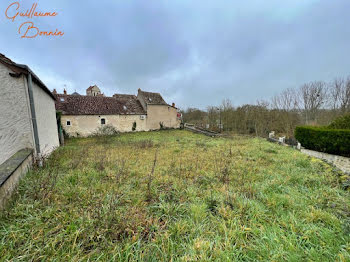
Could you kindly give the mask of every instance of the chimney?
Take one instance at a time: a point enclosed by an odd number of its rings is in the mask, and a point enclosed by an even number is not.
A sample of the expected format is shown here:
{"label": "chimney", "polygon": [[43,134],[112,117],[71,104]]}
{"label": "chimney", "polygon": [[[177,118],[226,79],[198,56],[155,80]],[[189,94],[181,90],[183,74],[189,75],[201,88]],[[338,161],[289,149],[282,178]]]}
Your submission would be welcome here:
{"label": "chimney", "polygon": [[53,89],[52,93],[54,94],[58,94],[57,93],[56,89]]}
{"label": "chimney", "polygon": [[65,88],[64,91],[64,95],[67,95],[67,92]]}
{"label": "chimney", "polygon": [[175,103],[172,103],[172,107],[175,107]]}

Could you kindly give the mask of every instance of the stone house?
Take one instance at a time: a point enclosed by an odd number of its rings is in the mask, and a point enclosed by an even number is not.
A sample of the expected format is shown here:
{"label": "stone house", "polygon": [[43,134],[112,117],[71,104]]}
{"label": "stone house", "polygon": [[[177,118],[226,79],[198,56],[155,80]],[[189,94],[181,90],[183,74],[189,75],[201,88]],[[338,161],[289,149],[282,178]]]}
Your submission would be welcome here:
{"label": "stone house", "polygon": [[4,162],[18,151],[25,148],[33,149],[36,154],[42,154],[46,155],[59,146],[55,107],[55,97],[40,79],[32,71],[28,66],[15,63],[0,53],[0,88],[1,92],[0,99],[0,164]]}
{"label": "stone house", "polygon": [[175,128],[179,128],[181,123],[180,116],[176,107],[174,103],[171,106],[167,104],[159,93],[147,92],[138,89],[137,99],[141,104],[143,108],[147,114],[147,130],[155,130],[160,128],[160,123],[166,127]]}
{"label": "stone house", "polygon": [[90,87],[86,89],[86,95],[89,96],[104,96],[101,92],[101,91],[98,87],[97,85],[93,85],[95,86],[90,86]]}
{"label": "stone house", "polygon": [[[159,130],[162,126],[166,128],[180,128],[180,121],[176,106],[167,104],[159,93],[146,92],[139,89],[137,96],[126,94],[115,94],[111,97],[102,96],[100,89],[96,86],[88,88],[86,96],[78,95],[59,94],[55,94],[56,98],[56,110],[61,112],[61,124],[66,133],[71,136],[87,136],[91,135],[104,125],[110,125],[120,132],[124,132],[137,131]],[[97,93],[90,93],[98,91]]]}

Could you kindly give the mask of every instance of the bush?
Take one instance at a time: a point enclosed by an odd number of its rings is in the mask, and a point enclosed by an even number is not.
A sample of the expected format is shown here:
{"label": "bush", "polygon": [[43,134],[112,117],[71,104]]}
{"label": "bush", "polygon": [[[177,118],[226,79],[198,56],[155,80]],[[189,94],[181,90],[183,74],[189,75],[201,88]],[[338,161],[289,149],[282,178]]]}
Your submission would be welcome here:
{"label": "bush", "polygon": [[300,142],[302,146],[308,149],[314,150],[327,153],[341,155],[349,157],[350,155],[350,130],[342,129],[334,129],[319,127],[302,126],[300,127],[296,127],[295,132],[295,138]]}
{"label": "bush", "polygon": [[350,129],[350,114],[348,114],[334,120],[328,127],[331,129]]}
{"label": "bush", "polygon": [[165,129],[164,123],[163,122],[159,122],[160,127],[160,131],[161,130]]}
{"label": "bush", "polygon": [[97,129],[93,134],[93,136],[103,136],[114,135],[118,134],[118,131],[111,125],[104,125],[98,128]]}

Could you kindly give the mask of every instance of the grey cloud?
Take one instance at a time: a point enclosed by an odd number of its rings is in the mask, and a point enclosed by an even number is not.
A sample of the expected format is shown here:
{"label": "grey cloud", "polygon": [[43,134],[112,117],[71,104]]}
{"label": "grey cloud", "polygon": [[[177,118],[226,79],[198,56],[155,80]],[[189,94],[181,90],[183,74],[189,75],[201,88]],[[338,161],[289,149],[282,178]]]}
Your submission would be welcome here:
{"label": "grey cloud", "polygon": [[[61,91],[66,83],[69,92],[77,91],[83,93],[90,84],[98,84],[108,96],[116,92],[125,93],[136,93],[137,88],[161,92],[169,102],[174,101],[182,107],[194,106],[204,108],[208,105],[218,104],[225,98],[230,98],[236,105],[253,102],[257,99],[270,97],[284,88],[297,86],[306,81],[317,80],[329,80],[333,77],[349,75],[350,56],[348,49],[350,39],[349,18],[346,11],[350,9],[350,2],[346,0],[324,1],[313,0],[307,1],[264,1],[254,0],[241,2],[217,1],[83,1],[48,1],[38,0],[38,10],[57,10],[60,14],[54,18],[44,18],[32,20],[38,27],[44,29],[51,28],[64,30],[65,34],[63,38],[52,38],[20,39],[17,32],[20,21],[12,23],[0,14],[0,51],[20,63],[25,63],[32,67],[51,89],[55,88]],[[12,1],[4,0],[0,5],[3,11]],[[30,8],[31,2],[27,1],[22,5]]]}

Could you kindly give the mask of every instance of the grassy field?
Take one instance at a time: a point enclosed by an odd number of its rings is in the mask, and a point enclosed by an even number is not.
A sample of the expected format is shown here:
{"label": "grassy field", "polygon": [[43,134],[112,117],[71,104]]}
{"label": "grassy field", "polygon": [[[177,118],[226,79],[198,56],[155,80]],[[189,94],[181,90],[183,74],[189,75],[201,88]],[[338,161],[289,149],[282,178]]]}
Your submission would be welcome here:
{"label": "grassy field", "polygon": [[229,138],[211,138],[181,130],[123,134],[119,136],[69,139],[65,147],[56,150],[43,169],[32,170],[21,182],[19,188],[8,207],[0,216],[0,260],[35,261],[55,260],[60,261],[112,260],[123,261],[325,261],[350,261],[350,192],[341,187],[341,177],[331,167],[316,159],[311,159],[295,150],[269,143],[261,139],[236,136]]}

